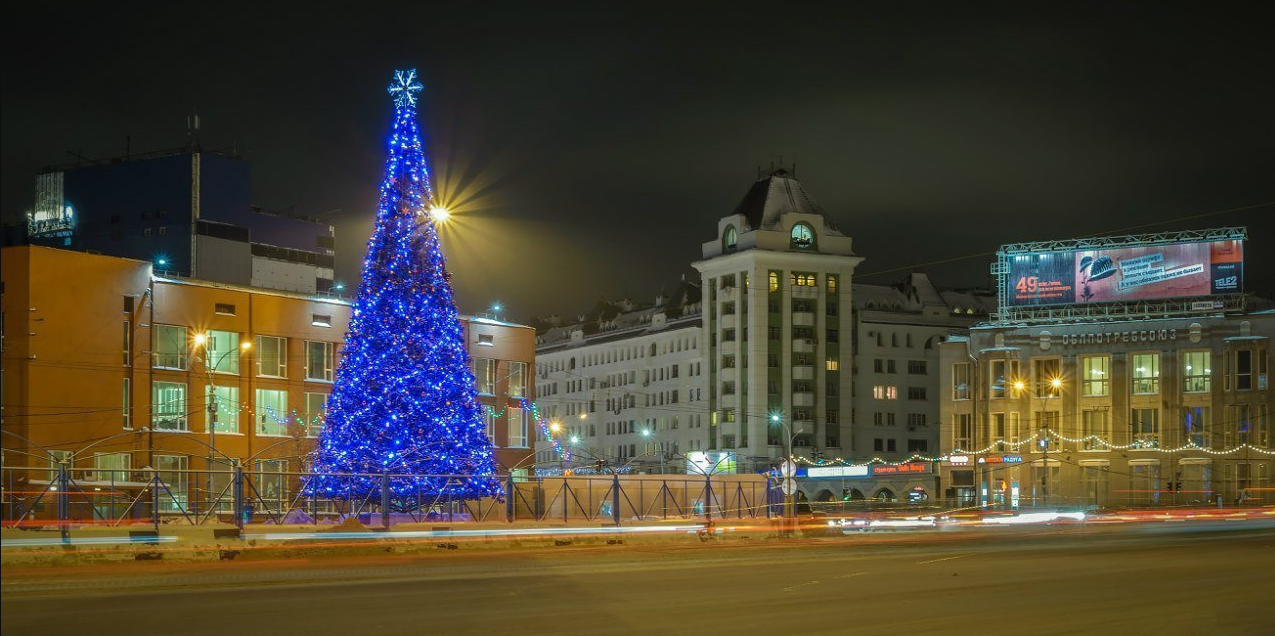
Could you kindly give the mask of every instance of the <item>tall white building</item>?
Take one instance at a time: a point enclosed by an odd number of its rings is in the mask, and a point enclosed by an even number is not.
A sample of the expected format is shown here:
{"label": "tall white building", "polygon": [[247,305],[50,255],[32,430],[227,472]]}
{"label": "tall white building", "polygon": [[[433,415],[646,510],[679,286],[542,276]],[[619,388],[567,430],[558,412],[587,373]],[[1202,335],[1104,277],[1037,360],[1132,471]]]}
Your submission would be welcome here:
{"label": "tall white building", "polygon": [[710,422],[708,448],[734,451],[743,466],[765,466],[786,455],[790,442],[796,455],[842,457],[851,449],[851,374],[841,366],[851,362],[851,281],[854,269],[863,259],[852,252],[852,241],[830,222],[802,184],[781,168],[755,183],[733,213],[718,221],[716,237],[702,246],[702,259],[692,264],[701,273],[705,295],[704,332],[708,345],[704,352],[708,374]]}
{"label": "tall white building", "polygon": [[685,282],[669,297],[658,297],[653,305],[640,306],[628,300],[600,304],[594,311],[567,325],[552,317],[537,340],[537,394],[542,416],[559,427],[554,437],[571,448],[572,462],[567,466],[541,432],[536,442],[536,467],[544,473],[566,468],[588,468],[603,460],[607,466],[646,469],[685,470],[685,453],[706,449],[704,432],[709,422],[706,389],[699,285]]}

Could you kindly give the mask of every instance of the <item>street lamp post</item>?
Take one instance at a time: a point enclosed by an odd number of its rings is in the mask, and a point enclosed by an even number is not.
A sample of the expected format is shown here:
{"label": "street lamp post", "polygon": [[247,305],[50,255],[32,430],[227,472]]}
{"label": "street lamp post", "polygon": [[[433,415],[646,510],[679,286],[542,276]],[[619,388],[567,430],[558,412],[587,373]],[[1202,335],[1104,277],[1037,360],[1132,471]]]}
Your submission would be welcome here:
{"label": "street lamp post", "polygon": [[[784,428],[786,436],[786,455],[785,464],[792,465],[794,472],[793,477],[783,474],[785,469],[781,468],[781,484],[791,478],[795,477],[795,464],[793,464],[793,449],[795,436],[802,433],[800,429],[793,431],[788,422],[785,422],[779,413],[771,413],[770,418],[771,423],[780,423]],[[784,498],[783,511],[786,530],[790,530],[796,516],[795,509],[795,491],[792,493],[784,492]]]}
{"label": "street lamp post", "polygon": [[[208,346],[212,339],[207,333],[196,334],[194,341],[196,346],[204,348],[206,356],[202,360],[206,377],[208,382],[208,396],[206,401],[207,421],[209,440],[208,444],[210,451],[207,462],[208,469],[207,488],[208,496],[212,498],[213,484],[213,473],[212,466],[215,459],[213,453],[217,452],[215,438],[218,408],[215,382],[213,372],[231,353],[245,353],[251,349],[252,345],[251,340],[244,340],[237,349],[230,349],[224,352],[209,366],[208,361]],[[209,507],[214,505],[210,500]]]}

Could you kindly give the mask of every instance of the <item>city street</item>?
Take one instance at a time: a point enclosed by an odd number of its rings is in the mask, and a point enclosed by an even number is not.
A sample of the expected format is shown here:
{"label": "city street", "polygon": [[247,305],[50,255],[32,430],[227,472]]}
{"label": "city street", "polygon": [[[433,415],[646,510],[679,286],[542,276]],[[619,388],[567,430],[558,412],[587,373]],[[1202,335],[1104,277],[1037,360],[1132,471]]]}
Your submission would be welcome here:
{"label": "city street", "polygon": [[6,569],[3,576],[2,626],[5,634],[96,633],[106,628],[132,634],[335,634],[575,633],[746,634],[929,633],[1270,633],[1275,627],[1275,524],[1264,521],[996,528],[961,532],[897,533],[795,541],[742,541],[676,546],[603,546],[521,550],[440,550],[437,554],[185,564],[152,563],[48,569]]}

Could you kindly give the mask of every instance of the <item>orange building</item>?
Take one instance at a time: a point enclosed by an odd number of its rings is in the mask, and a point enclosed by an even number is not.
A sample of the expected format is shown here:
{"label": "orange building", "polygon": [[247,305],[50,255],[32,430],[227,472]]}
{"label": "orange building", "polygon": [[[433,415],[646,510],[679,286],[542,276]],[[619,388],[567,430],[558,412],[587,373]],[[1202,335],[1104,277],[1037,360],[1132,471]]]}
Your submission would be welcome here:
{"label": "orange building", "polygon": [[[3,284],[3,465],[40,467],[68,460],[80,480],[92,481],[94,474],[130,475],[147,466],[176,477],[183,470],[226,469],[225,455],[251,471],[303,472],[323,419],[351,310],[347,300],[156,276],[149,262],[33,246],[0,249]],[[530,462],[532,432],[528,414],[518,409],[519,398],[534,399],[534,330],[489,318],[463,318],[466,335],[490,434],[497,447],[497,460],[504,469],[524,469]]]}

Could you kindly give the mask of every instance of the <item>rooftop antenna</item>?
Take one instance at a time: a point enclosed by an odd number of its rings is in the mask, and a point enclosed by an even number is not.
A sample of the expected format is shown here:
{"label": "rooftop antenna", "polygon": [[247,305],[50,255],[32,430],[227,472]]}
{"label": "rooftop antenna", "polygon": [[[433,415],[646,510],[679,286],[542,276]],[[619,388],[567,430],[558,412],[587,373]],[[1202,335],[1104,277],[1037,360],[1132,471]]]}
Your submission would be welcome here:
{"label": "rooftop antenna", "polygon": [[194,109],[192,115],[188,116],[188,148],[196,151],[200,150],[200,140],[199,136],[200,126],[200,117]]}

